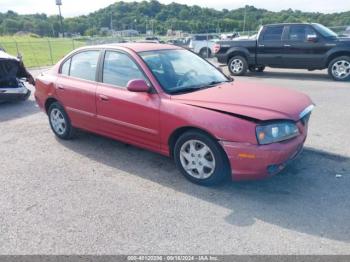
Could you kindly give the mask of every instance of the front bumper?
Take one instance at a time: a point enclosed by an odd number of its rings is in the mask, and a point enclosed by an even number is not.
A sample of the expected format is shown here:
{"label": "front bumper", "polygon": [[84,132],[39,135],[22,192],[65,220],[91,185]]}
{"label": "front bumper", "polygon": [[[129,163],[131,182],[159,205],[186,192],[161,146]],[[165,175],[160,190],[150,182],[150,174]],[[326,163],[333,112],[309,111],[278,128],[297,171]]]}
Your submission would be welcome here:
{"label": "front bumper", "polygon": [[220,141],[228,157],[231,166],[232,174],[232,179],[236,181],[260,179],[272,176],[277,174],[284,169],[287,164],[292,160],[296,158],[298,154],[302,151],[303,145],[306,139],[306,135],[300,135],[297,137],[287,141],[266,145],[256,145],[245,143],[230,142],[224,141]]}

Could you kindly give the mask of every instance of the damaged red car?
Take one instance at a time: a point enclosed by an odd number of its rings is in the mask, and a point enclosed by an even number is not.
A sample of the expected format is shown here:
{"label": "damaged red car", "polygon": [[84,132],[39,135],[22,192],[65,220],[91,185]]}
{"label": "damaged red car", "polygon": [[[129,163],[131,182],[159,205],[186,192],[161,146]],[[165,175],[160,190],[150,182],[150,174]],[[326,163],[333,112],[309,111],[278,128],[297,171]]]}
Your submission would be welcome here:
{"label": "damaged red car", "polygon": [[227,77],[213,65],[190,51],[170,45],[143,43],[125,43],[81,48],[70,53],[49,71],[37,78],[35,96],[38,104],[48,115],[49,122],[55,135],[62,139],[72,138],[75,129],[83,129],[153,151],[173,158],[178,168],[184,176],[193,182],[204,185],[218,184],[228,178],[235,180],[257,179],[272,176],[280,172],[302,149],[307,135],[308,123],[313,104],[308,96],[291,90],[271,87],[264,87],[259,84],[238,83]]}

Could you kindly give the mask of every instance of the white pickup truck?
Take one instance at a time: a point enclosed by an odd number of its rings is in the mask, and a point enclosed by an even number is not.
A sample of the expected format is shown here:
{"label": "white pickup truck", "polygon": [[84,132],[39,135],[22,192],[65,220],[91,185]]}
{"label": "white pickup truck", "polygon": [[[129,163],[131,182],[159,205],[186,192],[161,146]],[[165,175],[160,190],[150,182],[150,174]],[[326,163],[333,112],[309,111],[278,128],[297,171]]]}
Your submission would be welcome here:
{"label": "white pickup truck", "polygon": [[214,46],[215,42],[220,40],[220,38],[218,35],[204,34],[191,35],[189,45],[189,49],[198,54],[203,58],[207,58],[211,57],[212,53],[212,47]]}

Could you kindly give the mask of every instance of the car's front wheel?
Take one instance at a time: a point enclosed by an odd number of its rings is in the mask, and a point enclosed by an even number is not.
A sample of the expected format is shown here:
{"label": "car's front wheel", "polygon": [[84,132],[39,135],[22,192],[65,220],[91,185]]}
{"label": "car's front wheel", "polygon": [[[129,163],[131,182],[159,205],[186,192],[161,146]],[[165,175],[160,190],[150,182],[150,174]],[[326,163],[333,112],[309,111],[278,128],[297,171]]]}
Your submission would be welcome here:
{"label": "car's front wheel", "polygon": [[177,141],[174,148],[174,154],[175,162],[177,166],[186,178],[195,183],[202,185],[209,186],[218,184],[224,181],[230,174],[230,167],[225,152],[217,142],[209,136],[204,133],[197,131],[189,131],[180,136],[180,137]]}
{"label": "car's front wheel", "polygon": [[328,68],[328,72],[331,77],[333,77],[334,80],[339,81],[346,81],[350,80],[350,57],[348,56],[343,56],[335,58],[331,61]]}
{"label": "car's front wheel", "polygon": [[233,56],[235,57],[231,58],[228,64],[228,68],[231,74],[235,76],[240,76],[245,75],[248,69],[248,66],[247,61],[244,57],[240,56]]}
{"label": "car's front wheel", "polygon": [[70,120],[68,116],[63,107],[57,102],[55,102],[50,105],[48,112],[49,119],[50,125],[52,130],[56,136],[62,139],[69,139],[73,137],[75,131],[71,124]]}

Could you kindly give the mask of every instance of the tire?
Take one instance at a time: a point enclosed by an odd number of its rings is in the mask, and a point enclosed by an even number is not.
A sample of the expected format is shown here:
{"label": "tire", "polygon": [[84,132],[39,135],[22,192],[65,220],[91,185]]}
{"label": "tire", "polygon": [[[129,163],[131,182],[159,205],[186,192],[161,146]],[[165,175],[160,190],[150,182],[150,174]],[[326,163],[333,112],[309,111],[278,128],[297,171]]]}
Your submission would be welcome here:
{"label": "tire", "polygon": [[235,56],[230,59],[228,64],[228,68],[232,76],[241,76],[246,74],[248,69],[248,66],[247,61],[244,57],[240,56]]}
{"label": "tire", "polygon": [[265,66],[249,66],[249,71],[259,73],[264,71],[265,70]]}
{"label": "tire", "polygon": [[76,130],[72,127],[71,122],[67,114],[64,109],[58,102],[55,102],[50,105],[48,112],[49,121],[51,129],[58,138],[66,140],[73,138],[75,131]]}
{"label": "tire", "polygon": [[188,131],[179,137],[175,144],[173,153],[176,166],[187,179],[194,183],[205,186],[211,186],[220,184],[230,177],[230,166],[226,154],[220,145],[216,141],[206,134],[199,131]]}
{"label": "tire", "polygon": [[329,64],[328,69],[328,73],[334,80],[339,81],[349,81],[350,79],[350,57],[348,56],[341,56],[332,60]]}
{"label": "tire", "polygon": [[202,48],[199,53],[199,55],[203,58],[210,58],[211,56],[211,50],[208,48]]}

